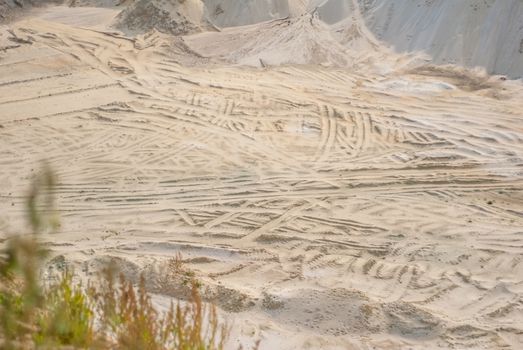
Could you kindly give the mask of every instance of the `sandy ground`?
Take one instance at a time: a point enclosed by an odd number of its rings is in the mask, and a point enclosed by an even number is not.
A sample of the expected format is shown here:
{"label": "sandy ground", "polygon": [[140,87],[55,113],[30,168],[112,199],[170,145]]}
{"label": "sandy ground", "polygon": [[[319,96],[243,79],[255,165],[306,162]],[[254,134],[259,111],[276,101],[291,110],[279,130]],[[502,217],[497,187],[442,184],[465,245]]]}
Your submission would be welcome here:
{"label": "sandy ground", "polygon": [[[115,9],[53,7],[19,21],[0,28],[0,110],[0,230],[11,234],[23,228],[25,193],[41,160],[47,160],[58,173],[57,195],[62,221],[60,233],[43,236],[55,255],[62,255],[79,271],[87,274],[107,258],[116,258],[124,271],[139,271],[162,263],[181,252],[186,263],[215,294],[216,303],[233,325],[231,343],[248,345],[261,338],[261,349],[520,349],[523,343],[523,83],[447,67],[394,65],[380,72],[376,62],[353,58],[358,66],[370,63],[368,70],[316,65],[288,65],[259,68],[219,62],[240,57],[198,57],[193,50],[204,50],[205,34],[179,39],[155,32],[132,40],[104,27],[116,16]],[[208,34],[219,39],[231,31]]]}

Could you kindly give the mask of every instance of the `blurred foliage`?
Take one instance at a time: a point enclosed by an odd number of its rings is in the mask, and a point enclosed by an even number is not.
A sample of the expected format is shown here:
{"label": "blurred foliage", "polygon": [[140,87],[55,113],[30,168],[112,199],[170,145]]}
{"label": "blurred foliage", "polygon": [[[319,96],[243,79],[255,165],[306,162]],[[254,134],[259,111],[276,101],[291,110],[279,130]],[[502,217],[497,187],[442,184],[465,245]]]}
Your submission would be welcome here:
{"label": "blurred foliage", "polygon": [[[40,276],[47,254],[38,240],[39,232],[58,229],[57,212],[54,208],[54,188],[57,180],[49,167],[45,166],[43,171],[35,178],[28,196],[27,212],[32,231],[30,235],[9,237],[3,244],[0,257],[0,349],[93,349],[188,350],[222,350],[228,333],[226,325],[220,325],[215,307],[205,307],[201,300],[196,283],[192,283],[192,298],[184,304],[172,304],[167,312],[161,313],[156,310],[142,278],[138,286],[134,286],[113,268],[108,267],[98,282],[96,287],[75,283],[73,273],[67,269],[56,282],[44,287],[41,283]],[[171,264],[181,271],[181,260],[179,256]]]}

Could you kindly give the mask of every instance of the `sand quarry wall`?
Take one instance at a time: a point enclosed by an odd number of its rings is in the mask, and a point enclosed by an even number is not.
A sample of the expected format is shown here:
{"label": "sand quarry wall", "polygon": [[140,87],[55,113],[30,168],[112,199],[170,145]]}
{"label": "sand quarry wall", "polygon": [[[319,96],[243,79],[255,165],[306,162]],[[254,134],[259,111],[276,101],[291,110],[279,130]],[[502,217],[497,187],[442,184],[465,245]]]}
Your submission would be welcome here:
{"label": "sand quarry wall", "polygon": [[451,63],[469,66],[484,66],[491,73],[508,75],[515,78],[523,78],[523,0],[461,0],[457,1],[441,0],[424,1],[420,0],[358,0],[367,25],[377,38],[394,46],[396,50],[403,51],[423,50],[430,54],[436,63]]}

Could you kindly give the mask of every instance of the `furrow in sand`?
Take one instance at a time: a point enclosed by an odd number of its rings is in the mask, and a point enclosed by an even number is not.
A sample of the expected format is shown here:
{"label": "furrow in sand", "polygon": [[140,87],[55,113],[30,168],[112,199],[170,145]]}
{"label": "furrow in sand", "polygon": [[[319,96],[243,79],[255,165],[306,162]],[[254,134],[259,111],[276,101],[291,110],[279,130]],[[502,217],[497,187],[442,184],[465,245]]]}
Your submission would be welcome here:
{"label": "furrow in sand", "polygon": [[[45,97],[32,99],[30,105],[26,101],[6,103],[0,104],[0,112],[3,122],[9,122],[22,120],[30,118],[41,118],[60,113],[66,113],[99,106],[116,101],[122,101],[131,100],[132,96],[124,89],[117,84],[111,84],[97,88],[92,88],[82,89],[72,92],[65,92]],[[74,107],[70,105],[71,100],[75,101]]]}

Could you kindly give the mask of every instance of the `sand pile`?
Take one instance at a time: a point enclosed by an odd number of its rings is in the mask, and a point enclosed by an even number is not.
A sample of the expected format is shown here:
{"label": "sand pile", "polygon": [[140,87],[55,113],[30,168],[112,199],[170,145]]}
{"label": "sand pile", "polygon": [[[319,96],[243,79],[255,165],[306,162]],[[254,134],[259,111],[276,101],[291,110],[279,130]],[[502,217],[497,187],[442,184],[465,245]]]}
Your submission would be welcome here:
{"label": "sand pile", "polygon": [[252,27],[253,31],[248,33],[244,45],[239,49],[230,53],[229,57],[232,61],[242,64],[257,65],[259,61],[272,65],[291,64],[316,64],[340,66],[348,66],[350,54],[332,35],[329,27],[312,15],[304,15],[300,17],[274,21],[266,23],[260,28],[260,26]]}
{"label": "sand pile", "polygon": [[297,18],[289,18],[265,22],[255,25],[241,27],[227,28],[218,33],[205,33],[185,38],[189,46],[203,55],[222,58],[234,63],[258,66],[262,65],[301,64],[318,64],[340,66],[345,66],[349,64],[350,52],[333,37],[329,27],[312,15],[304,15]]}
{"label": "sand pile", "polygon": [[162,32],[177,35],[192,33],[213,29],[209,22],[204,18],[204,4],[199,0],[176,0],[167,2],[160,0],[136,0],[129,5],[117,18],[115,26],[119,29],[130,34],[142,33],[155,29]]}

